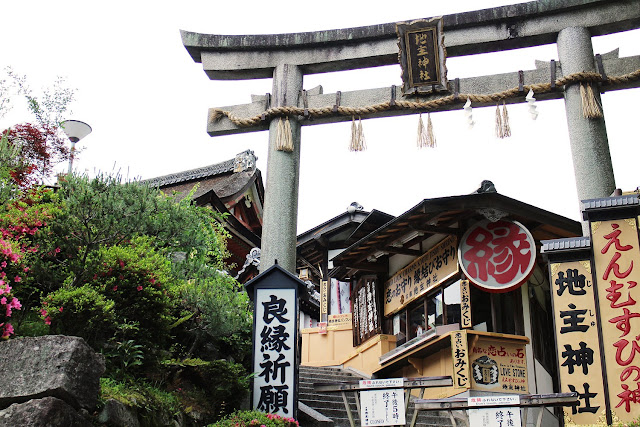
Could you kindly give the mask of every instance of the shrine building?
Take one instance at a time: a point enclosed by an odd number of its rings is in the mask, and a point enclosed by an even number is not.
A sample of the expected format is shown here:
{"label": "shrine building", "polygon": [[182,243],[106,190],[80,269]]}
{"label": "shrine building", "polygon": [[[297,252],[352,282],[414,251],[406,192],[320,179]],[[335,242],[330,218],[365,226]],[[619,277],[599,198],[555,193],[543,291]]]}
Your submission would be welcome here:
{"label": "shrine building", "polygon": [[581,223],[499,194],[488,180],[479,189],[468,195],[426,199],[396,218],[378,211],[366,212],[356,203],[344,214],[298,236],[298,266],[301,278],[317,283],[320,290],[320,319],[303,318],[301,322],[302,342],[301,365],[316,366],[342,367],[372,378],[451,376],[455,382],[452,387],[426,389],[424,398],[483,395],[489,393],[544,394],[558,391],[558,366],[548,265],[540,253],[541,241],[582,237]]}

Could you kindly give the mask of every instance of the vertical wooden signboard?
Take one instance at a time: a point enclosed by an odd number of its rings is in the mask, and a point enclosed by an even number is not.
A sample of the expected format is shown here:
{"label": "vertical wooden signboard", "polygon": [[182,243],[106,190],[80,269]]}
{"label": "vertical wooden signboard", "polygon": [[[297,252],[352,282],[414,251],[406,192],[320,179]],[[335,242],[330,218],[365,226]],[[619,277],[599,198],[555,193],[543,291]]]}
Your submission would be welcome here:
{"label": "vertical wooden signboard", "polygon": [[592,279],[590,258],[581,260],[555,263],[550,264],[550,281],[554,312],[554,318],[561,392],[577,392],[581,402],[576,406],[563,409],[573,423],[580,425],[587,424],[595,424],[601,416],[605,408],[605,393],[602,369],[595,302],[594,283]]}
{"label": "vertical wooden signboard", "polygon": [[464,329],[459,331],[454,331],[451,336],[452,344],[451,346],[452,350],[453,372],[454,388],[459,388],[466,389],[470,387],[469,356],[467,333]]}
{"label": "vertical wooden signboard", "polygon": [[297,418],[297,392],[298,362],[296,357],[298,350],[299,312],[298,297],[307,297],[305,284],[278,265],[275,264],[245,285],[248,293],[252,297],[254,304],[253,347],[253,378],[252,397],[253,409],[264,412],[278,414],[282,416]]}
{"label": "vertical wooden signboard", "polygon": [[461,314],[461,327],[466,329],[472,327],[471,304],[471,294],[470,285],[468,280],[460,280],[460,290],[461,300],[460,304]]}
{"label": "vertical wooden signboard", "polygon": [[320,312],[319,331],[322,335],[327,333],[328,319],[328,301],[329,297],[328,288],[328,281],[322,280],[320,284]]}
{"label": "vertical wooden signboard", "polygon": [[598,285],[598,303],[600,311],[604,354],[606,362],[606,369],[611,409],[622,422],[630,422],[640,416],[640,285],[640,243],[638,239],[638,224],[635,217],[612,220],[590,222],[596,278]]}

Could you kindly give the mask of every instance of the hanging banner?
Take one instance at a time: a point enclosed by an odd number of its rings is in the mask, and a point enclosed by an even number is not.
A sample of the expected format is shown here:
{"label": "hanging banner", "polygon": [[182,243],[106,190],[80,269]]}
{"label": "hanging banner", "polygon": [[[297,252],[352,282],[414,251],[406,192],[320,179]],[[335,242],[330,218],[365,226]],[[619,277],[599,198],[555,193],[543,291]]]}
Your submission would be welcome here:
{"label": "hanging banner", "polygon": [[463,236],[459,247],[458,260],[465,275],[474,285],[488,292],[507,292],[517,288],[525,282],[534,270],[536,258],[536,247],[534,239],[530,233],[523,225],[516,221],[501,220],[494,222],[484,220],[469,228]]}
{"label": "hanging banner", "polygon": [[460,290],[461,300],[460,304],[461,314],[461,327],[466,329],[472,327],[471,306],[471,294],[470,285],[468,280],[460,280]]}
{"label": "hanging banner", "polygon": [[436,90],[446,90],[447,86],[444,41],[442,33],[442,20],[438,18],[427,20],[422,19],[406,23],[396,23],[396,29],[400,51],[399,57],[402,70],[403,85],[402,90],[404,95],[427,93]]}
{"label": "hanging banner", "polygon": [[470,385],[469,362],[469,357],[467,337],[466,331],[454,331],[451,336],[452,343],[451,347],[452,351],[454,388],[462,388],[467,389]]}
{"label": "hanging banner", "polygon": [[[640,286],[637,286],[640,281],[640,247],[636,218],[590,222],[595,268],[595,275],[598,286],[598,302],[600,311],[604,353],[611,409],[621,422],[630,422],[636,419],[640,413],[640,302]],[[572,325],[584,328],[585,317],[576,315],[572,319]]]}
{"label": "hanging banner", "polygon": [[455,236],[449,236],[441,242],[391,277],[385,284],[385,291],[384,316],[389,315],[401,309],[417,298],[455,275],[459,272],[457,256],[457,240]]}
{"label": "hanging banner", "polygon": [[324,280],[321,280],[320,285],[320,321],[326,323],[328,314],[328,301],[329,297],[328,290],[329,286],[328,285],[328,281]]}
{"label": "hanging banner", "polygon": [[524,394],[528,393],[528,382],[525,344],[506,341],[491,340],[480,337],[470,350],[472,389],[508,393],[517,393]]}
{"label": "hanging banner", "polygon": [[581,402],[576,406],[563,408],[566,416],[577,425],[596,424],[605,409],[605,393],[600,356],[600,343],[598,335],[598,320],[596,316],[595,298],[590,259],[577,261],[556,263],[550,265],[550,281],[554,312],[554,320],[561,389],[562,393],[577,392]]}

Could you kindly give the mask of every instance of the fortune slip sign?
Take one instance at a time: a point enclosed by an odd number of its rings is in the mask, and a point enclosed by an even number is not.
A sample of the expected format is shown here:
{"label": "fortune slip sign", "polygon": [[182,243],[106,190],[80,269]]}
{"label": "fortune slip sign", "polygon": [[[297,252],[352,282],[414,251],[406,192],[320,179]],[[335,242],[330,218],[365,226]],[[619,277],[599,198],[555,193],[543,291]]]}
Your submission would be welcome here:
{"label": "fortune slip sign", "polygon": [[[520,406],[519,408],[520,399],[518,395],[510,395],[508,396],[496,396],[474,397],[468,398],[469,414],[469,425],[475,427],[521,427]],[[478,409],[471,409],[471,407],[494,406],[496,405],[509,405],[511,406],[486,408]]]}
{"label": "fortune slip sign", "polygon": [[458,260],[465,275],[474,285],[488,292],[507,292],[517,288],[525,282],[534,270],[536,257],[536,247],[534,239],[530,233],[523,225],[516,221],[501,220],[494,222],[484,220],[471,227],[463,236],[458,251]]}
{"label": "fortune slip sign", "polygon": [[555,329],[561,390],[562,393],[577,392],[580,400],[578,405],[563,410],[573,423],[580,425],[597,423],[605,406],[605,393],[600,353],[594,289],[591,271],[590,259],[550,264],[551,292],[553,301]]}
{"label": "fortune slip sign", "polygon": [[[640,243],[638,239],[638,228],[636,218],[624,218],[626,219],[591,222],[591,237],[595,267],[595,276],[598,286],[598,296],[606,371],[611,409],[622,422],[628,422],[637,418],[640,414],[640,285]],[[582,327],[584,316],[575,321]]]}
{"label": "fortune slip sign", "polygon": [[442,19],[435,18],[430,20],[418,20],[407,23],[396,23],[396,31],[398,35],[398,43],[400,50],[399,58],[402,70],[403,85],[402,90],[405,95],[431,92],[435,89],[442,90],[447,88],[445,57],[445,52],[442,33]]}
{"label": "fortune slip sign", "polygon": [[406,425],[405,406],[403,387],[404,382],[403,378],[390,378],[392,379],[372,380],[361,380],[359,384],[361,388],[383,388],[375,390],[364,390],[360,391],[361,420],[361,426],[381,426],[402,425]]}
{"label": "fortune slip sign", "polygon": [[469,282],[468,280],[460,280],[460,290],[461,300],[460,304],[461,314],[461,328],[472,328],[471,305],[471,292]]}
{"label": "fortune slip sign", "polygon": [[461,330],[455,331],[451,334],[452,345],[451,346],[452,352],[454,388],[460,388],[464,389],[469,388],[470,384],[469,357],[467,334],[466,330]]}
{"label": "fortune slip sign", "polygon": [[385,283],[384,304],[384,311],[385,317],[399,310],[414,300],[458,273],[457,246],[457,240],[455,236],[449,236],[441,242],[394,275]]}
{"label": "fortune slip sign", "polygon": [[246,284],[247,291],[254,301],[253,360],[253,377],[252,400],[254,409],[264,412],[278,414],[282,416],[296,418],[297,406],[297,364],[296,360],[298,331],[298,295],[305,290],[304,283],[276,264]]}

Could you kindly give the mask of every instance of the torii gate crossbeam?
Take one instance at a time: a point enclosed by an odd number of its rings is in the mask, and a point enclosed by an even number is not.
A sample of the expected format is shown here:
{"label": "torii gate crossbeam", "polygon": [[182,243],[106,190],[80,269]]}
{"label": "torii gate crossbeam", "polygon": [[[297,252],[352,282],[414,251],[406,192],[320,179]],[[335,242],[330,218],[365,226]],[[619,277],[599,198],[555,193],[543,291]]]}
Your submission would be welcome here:
{"label": "torii gate crossbeam", "polygon": [[[228,119],[229,115],[245,118],[261,115],[271,107],[321,108],[336,105],[339,98],[340,107],[359,108],[387,102],[393,98],[397,102],[435,99],[451,93],[442,92],[422,97],[405,97],[394,87],[347,92],[340,94],[323,94],[321,90],[305,93],[306,102],[301,95],[303,75],[370,67],[397,63],[398,52],[395,22],[366,27],[292,34],[230,36],[202,34],[182,31],[182,41],[195,62],[202,62],[205,73],[212,79],[233,80],[273,77],[272,97],[258,97],[248,104],[212,109],[210,114],[223,109],[227,114],[218,120],[209,120],[206,131],[213,136],[270,129],[268,168],[262,244],[261,270],[268,268],[276,260],[289,271],[295,271],[295,254],[300,145],[300,126],[350,120],[351,116],[343,114],[327,114],[310,121],[297,116],[290,117],[295,150],[289,153],[274,150],[277,121],[265,114],[265,120],[239,125]],[[640,28],[640,0],[558,0],[532,2],[443,16],[443,26],[447,55],[451,57],[514,49],[558,42],[560,64],[539,62],[537,69],[523,72],[525,85],[548,82],[576,72],[600,72],[612,76],[627,75],[640,69],[640,57],[618,58],[616,53],[603,56],[602,69],[596,69],[590,37]],[[538,100],[565,98],[578,195],[582,199],[608,196],[615,188],[604,119],[585,119],[578,110],[579,95],[577,85],[568,85],[562,90],[551,90],[535,96]],[[519,85],[518,72],[462,79],[454,89],[450,79],[449,91],[463,94],[489,94],[505,91]],[[418,109],[388,108],[359,114],[363,119],[418,113]],[[601,83],[605,91],[640,86],[640,77],[632,80]],[[461,107],[463,100],[432,108],[428,111],[442,111]],[[508,103],[524,102],[524,92],[504,99]],[[483,106],[482,102],[474,102],[474,106]],[[484,105],[496,105],[493,100]]]}

